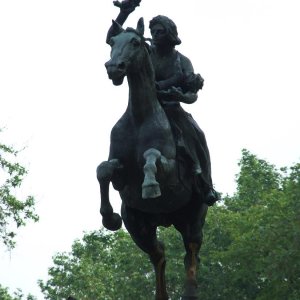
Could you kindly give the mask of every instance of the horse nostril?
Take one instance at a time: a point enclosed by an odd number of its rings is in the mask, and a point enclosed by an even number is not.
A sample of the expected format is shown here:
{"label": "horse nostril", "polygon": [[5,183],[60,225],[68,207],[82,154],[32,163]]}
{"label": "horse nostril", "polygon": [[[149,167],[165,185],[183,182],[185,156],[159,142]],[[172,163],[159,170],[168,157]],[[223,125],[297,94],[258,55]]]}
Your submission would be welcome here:
{"label": "horse nostril", "polygon": [[124,70],[125,68],[125,64],[126,63],[122,62],[117,65],[117,66],[119,70]]}

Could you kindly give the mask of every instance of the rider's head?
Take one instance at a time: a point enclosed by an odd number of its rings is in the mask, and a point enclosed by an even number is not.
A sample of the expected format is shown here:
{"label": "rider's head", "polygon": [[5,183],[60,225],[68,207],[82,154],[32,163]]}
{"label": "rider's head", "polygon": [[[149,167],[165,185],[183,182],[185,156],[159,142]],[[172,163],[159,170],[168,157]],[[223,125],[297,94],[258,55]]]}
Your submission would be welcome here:
{"label": "rider's head", "polygon": [[153,43],[157,46],[164,45],[169,44],[167,45],[175,46],[181,44],[181,41],[178,36],[177,29],[177,28],[174,22],[166,16],[159,15],[151,19],[149,29],[150,27]]}

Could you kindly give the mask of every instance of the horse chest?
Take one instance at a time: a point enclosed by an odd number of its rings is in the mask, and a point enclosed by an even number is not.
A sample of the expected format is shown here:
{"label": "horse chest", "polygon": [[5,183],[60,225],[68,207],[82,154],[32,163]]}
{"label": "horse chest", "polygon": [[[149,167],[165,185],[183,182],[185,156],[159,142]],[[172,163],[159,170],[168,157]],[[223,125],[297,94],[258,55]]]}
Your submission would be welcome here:
{"label": "horse chest", "polygon": [[116,123],[111,132],[111,158],[118,158],[123,161],[127,160],[131,160],[135,155],[137,150],[138,140],[139,133],[137,128],[130,122],[128,118],[123,117]]}

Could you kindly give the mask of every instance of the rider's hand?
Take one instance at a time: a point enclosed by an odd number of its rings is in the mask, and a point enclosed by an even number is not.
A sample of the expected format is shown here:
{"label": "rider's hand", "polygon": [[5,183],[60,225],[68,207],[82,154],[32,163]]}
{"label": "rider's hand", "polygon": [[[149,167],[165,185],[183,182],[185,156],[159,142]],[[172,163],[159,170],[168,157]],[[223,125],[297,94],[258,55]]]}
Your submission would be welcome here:
{"label": "rider's hand", "polygon": [[158,91],[158,95],[162,97],[164,100],[171,101],[176,101],[181,102],[184,97],[183,93],[181,88],[172,86],[170,89],[166,90],[162,90]]}
{"label": "rider's hand", "polygon": [[178,88],[173,86],[169,89],[170,95],[175,101],[182,102],[182,101],[184,98],[184,96],[181,88],[179,86]]}
{"label": "rider's hand", "polygon": [[140,0],[123,0],[122,2],[118,1],[113,1],[113,4],[118,7],[120,8],[121,12],[125,12],[123,13],[129,14],[134,11],[137,6],[139,6],[139,3],[142,1]]}

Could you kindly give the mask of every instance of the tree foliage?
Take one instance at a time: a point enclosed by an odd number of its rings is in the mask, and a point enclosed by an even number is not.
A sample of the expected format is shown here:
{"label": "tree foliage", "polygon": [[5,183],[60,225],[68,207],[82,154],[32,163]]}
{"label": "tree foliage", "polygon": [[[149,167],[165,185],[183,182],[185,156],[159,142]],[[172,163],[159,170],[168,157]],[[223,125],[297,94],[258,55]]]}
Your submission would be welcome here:
{"label": "tree foliage", "polygon": [[151,272],[151,267],[143,258],[142,253],[137,250],[127,233],[121,230],[114,234],[109,233],[104,230],[84,235],[83,239],[75,241],[73,245],[71,253],[62,253],[58,254],[53,258],[54,266],[49,269],[49,279],[46,284],[40,281],[40,286],[44,294],[46,299],[67,299],[70,295],[78,299],[111,299],[114,294],[114,299],[118,299],[123,295],[129,299],[132,291],[131,285],[135,286],[133,295],[135,299],[141,299],[141,293],[147,288],[151,291],[151,286],[144,280],[139,279],[148,276]]}
{"label": "tree foliage", "polygon": [[30,294],[26,296],[23,294],[22,290],[19,289],[13,293],[13,295],[9,294],[8,288],[3,287],[0,283],[0,299],[3,300],[36,300],[36,298],[32,295]]}
{"label": "tree foliage", "polygon": [[[199,275],[199,287],[201,298],[205,300],[216,299],[255,299],[259,300],[276,299],[300,300],[300,164],[278,170],[275,166],[243,149],[240,165],[240,171],[236,178],[237,188],[235,195],[224,197],[223,203],[210,208],[204,231],[204,241],[201,251],[201,259]],[[79,299],[105,299],[109,300],[124,299],[153,299],[154,287],[154,275],[148,257],[136,247],[127,233],[122,230],[114,234],[102,230],[85,234],[82,240],[75,241],[71,252],[57,254],[53,260],[53,265],[49,270],[49,278],[47,282],[38,282],[46,299],[66,299],[69,295]],[[183,258],[184,254],[182,241],[178,233],[173,228],[159,230],[160,238],[166,243],[167,268],[166,273],[170,299],[180,299],[184,277]]]}
{"label": "tree foliage", "polygon": [[15,244],[16,229],[26,225],[26,221],[29,220],[38,221],[38,217],[35,213],[34,208],[35,202],[33,196],[28,196],[23,200],[16,196],[17,191],[20,187],[27,172],[27,171],[23,166],[18,163],[16,159],[19,152],[14,149],[13,147],[0,143],[0,240],[9,248],[13,248]]}
{"label": "tree foliage", "polygon": [[[53,260],[54,266],[48,269],[50,279],[45,283],[39,280],[39,284],[46,299],[66,299],[71,296],[77,299],[105,299],[109,300],[126,299],[152,299],[154,296],[155,278],[151,263],[146,255],[136,246],[127,232],[120,230],[115,233],[111,233],[104,229],[85,234],[82,240],[76,240],[72,246],[72,251],[69,253],[60,253],[54,256]],[[167,269],[169,291],[170,295],[175,295],[179,293],[181,289],[181,285],[178,286],[179,279],[183,278],[183,245],[179,236],[175,231],[163,228],[160,232],[161,239],[166,241],[167,255],[170,259]],[[175,272],[178,267],[180,272]],[[181,272],[181,276],[177,276]]]}
{"label": "tree foliage", "polygon": [[210,270],[216,272],[211,288],[218,292],[217,296],[210,295],[205,299],[229,299],[233,294],[238,299],[300,299],[300,218],[300,207],[299,203],[300,197],[300,163],[296,164],[289,169],[278,170],[272,165],[243,149],[240,165],[240,172],[237,178],[237,193],[232,197],[226,197],[224,205],[212,209],[207,220],[206,233],[205,231],[206,241],[204,247],[207,251],[206,261],[208,259],[213,266]]}

